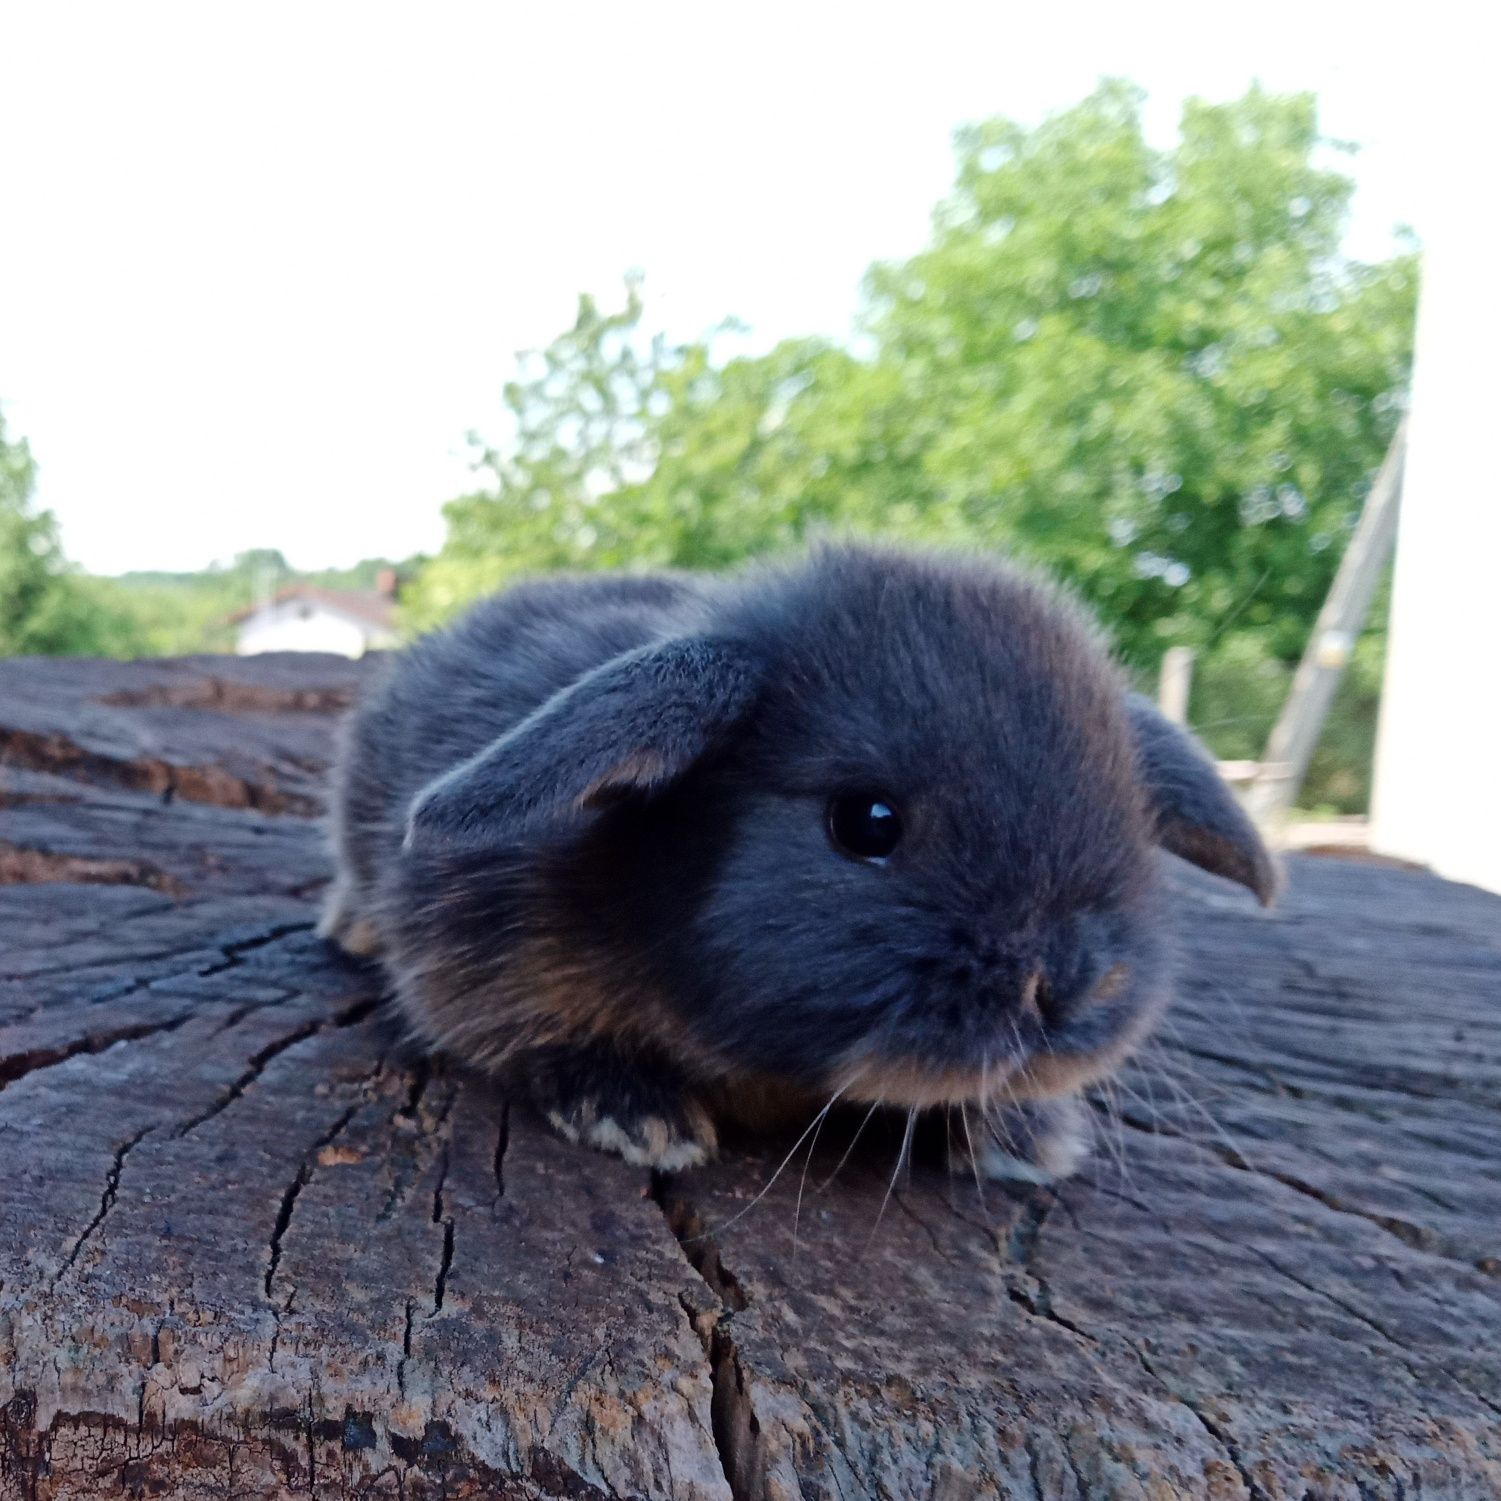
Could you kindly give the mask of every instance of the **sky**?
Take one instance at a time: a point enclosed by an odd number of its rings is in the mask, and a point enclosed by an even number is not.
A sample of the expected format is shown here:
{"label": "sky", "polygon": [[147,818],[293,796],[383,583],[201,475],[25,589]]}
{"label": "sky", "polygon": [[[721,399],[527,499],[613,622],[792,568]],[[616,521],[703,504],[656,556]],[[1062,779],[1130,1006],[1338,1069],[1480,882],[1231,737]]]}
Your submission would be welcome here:
{"label": "sky", "polygon": [[37,501],[57,514],[67,554],[91,572],[198,568],[253,546],[279,547],[301,569],[437,549],[443,502],[471,487],[464,434],[500,431],[500,391],[519,350],[541,346],[569,323],[580,290],[614,298],[628,268],[644,272],[650,324],[687,338],[734,314],[759,347],[791,334],[846,332],[868,264],[917,250],[950,177],[952,129],[996,113],[1031,122],[1084,96],[1102,75],[1126,76],[1149,90],[1148,130],[1169,142],[1184,97],[1233,98],[1257,78],[1271,89],[1314,89],[1326,134],[1360,143],[1351,252],[1386,254],[1396,222],[1422,227],[1435,183],[1418,159],[1454,86],[1423,58],[1422,30],[1372,4],[1006,4],[567,4],[119,3],[0,0],[0,396],[10,436],[27,436],[40,467]]}

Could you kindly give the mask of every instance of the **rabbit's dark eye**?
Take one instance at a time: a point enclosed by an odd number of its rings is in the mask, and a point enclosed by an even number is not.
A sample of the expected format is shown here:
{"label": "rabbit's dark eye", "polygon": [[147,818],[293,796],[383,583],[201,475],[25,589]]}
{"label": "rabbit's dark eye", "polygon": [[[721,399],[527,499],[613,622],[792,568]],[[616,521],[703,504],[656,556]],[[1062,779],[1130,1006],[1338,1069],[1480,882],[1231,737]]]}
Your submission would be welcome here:
{"label": "rabbit's dark eye", "polygon": [[883,860],[893,852],[901,838],[901,821],[891,802],[880,794],[863,794],[838,795],[830,800],[827,811],[827,829],[832,843],[841,853],[863,860]]}

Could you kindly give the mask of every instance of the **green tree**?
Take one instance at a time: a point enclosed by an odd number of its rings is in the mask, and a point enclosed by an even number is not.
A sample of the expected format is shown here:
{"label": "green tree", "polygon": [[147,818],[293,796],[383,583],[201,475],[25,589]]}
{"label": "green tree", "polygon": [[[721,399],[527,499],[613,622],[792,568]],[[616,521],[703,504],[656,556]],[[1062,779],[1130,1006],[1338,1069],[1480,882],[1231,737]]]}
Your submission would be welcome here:
{"label": "green tree", "polygon": [[1148,663],[1171,641],[1206,646],[1232,624],[1264,631],[1276,656],[1296,655],[1328,586],[1343,539],[1394,428],[1407,375],[1415,278],[1411,256],[1374,267],[1349,264],[1338,251],[1352,184],[1321,165],[1313,99],[1251,93],[1231,105],[1188,104],[1176,148],[1156,153],[1143,142],[1138,91],[1109,83],[1080,105],[1031,131],[998,121],[960,133],[958,186],[937,215],[932,246],[906,263],[872,272],[870,321],[883,355],[913,374],[903,393],[927,430],[922,467],[928,508],[946,515],[948,529],[1034,558],[1069,580],[1111,623],[1129,660]]}
{"label": "green tree", "polygon": [[[518,374],[502,390],[509,435],[503,447],[469,436],[482,487],[445,507],[448,535],[441,555],[427,564],[403,603],[407,621],[420,627],[436,623],[468,601],[518,573],[563,568],[622,566],[628,560],[619,528],[634,511],[637,482],[650,474],[658,448],[650,429],[666,408],[666,376],[687,354],[659,336],[646,342],[641,335],[643,307],[637,278],[627,278],[625,308],[604,313],[592,297],[581,296],[575,323],[542,352],[521,356]],[[652,539],[642,537],[642,557],[653,556]]]}
{"label": "green tree", "polygon": [[583,299],[577,323],[506,388],[510,441],[478,450],[479,489],[448,507],[448,541],[409,594],[409,620],[425,626],[514,573],[559,567],[717,566],[796,543],[812,531],[867,532],[990,548],[1046,566],[1096,607],[1132,668],[1149,675],[1167,644],[1198,646],[1208,686],[1247,671],[1264,692],[1221,732],[1227,743],[1265,734],[1285,672],[1300,651],[1398,415],[1407,378],[1416,280],[1414,254],[1358,265],[1339,251],[1352,187],[1319,135],[1313,98],[1252,92],[1229,104],[1188,103],[1175,145],[1157,150],[1143,136],[1140,91],[1114,81],[1033,129],[997,119],[958,132],[956,185],[936,210],[929,244],[914,257],[869,272],[859,335],[850,347],[793,339],[762,356],[718,359],[712,339],[673,347],[644,337],[639,289],[612,315]]}
{"label": "green tree", "polygon": [[505,389],[514,439],[477,455],[485,487],[449,507],[449,541],[415,590],[415,616],[429,622],[518,570],[639,564],[715,565],[796,541],[812,529],[870,530],[990,546],[1032,559],[1062,575],[1112,623],[1127,659],[1148,666],[1168,642],[1209,645],[1230,628],[1259,631],[1279,659],[1295,655],[1326,589],[1344,537],[1395,423],[1408,363],[1415,276],[1410,254],[1376,266],[1353,265],[1338,254],[1351,181],[1323,164],[1312,98],[1252,92],[1230,105],[1188,104],[1176,147],[1158,152],[1143,140],[1138,90],[1111,83],[1034,129],[996,120],[959,132],[956,188],[935,213],[931,245],[909,260],[870,272],[859,354],[815,340],[790,340],[764,356],[716,362],[709,344],[644,343],[639,289],[612,315],[583,298],[577,323]]}
{"label": "green tree", "polygon": [[24,654],[119,654],[130,649],[131,622],[98,597],[72,572],[61,551],[55,521],[49,512],[36,510],[32,503],[36,466],[25,440],[7,440],[4,418],[0,412],[0,656]]}

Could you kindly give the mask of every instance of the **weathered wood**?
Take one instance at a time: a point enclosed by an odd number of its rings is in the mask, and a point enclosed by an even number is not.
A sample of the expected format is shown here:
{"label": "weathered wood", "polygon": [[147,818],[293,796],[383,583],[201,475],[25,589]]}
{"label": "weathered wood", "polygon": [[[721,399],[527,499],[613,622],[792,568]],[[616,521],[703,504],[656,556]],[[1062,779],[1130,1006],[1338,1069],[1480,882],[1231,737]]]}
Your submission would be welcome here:
{"label": "weathered wood", "polygon": [[1501,900],[1413,873],[1322,860],[1296,860],[1286,903],[1270,917],[1206,879],[1182,879],[1187,977],[1163,1039],[1124,1076],[1093,1167],[1059,1193],[979,1191],[921,1159],[881,1211],[898,1136],[875,1120],[827,1189],[858,1117],[823,1131],[805,1181],[801,1156],[752,1204],[793,1140],[737,1142],[717,1167],[670,1182],[560,1144],[486,1085],[408,1057],[381,1006],[375,973],[335,956],[312,936],[313,896],[328,872],[314,819],[333,717],[364,669],[329,658],[269,658],[140,664],[0,663],[0,1496],[880,1497],[1496,1497],[1501,1481]]}

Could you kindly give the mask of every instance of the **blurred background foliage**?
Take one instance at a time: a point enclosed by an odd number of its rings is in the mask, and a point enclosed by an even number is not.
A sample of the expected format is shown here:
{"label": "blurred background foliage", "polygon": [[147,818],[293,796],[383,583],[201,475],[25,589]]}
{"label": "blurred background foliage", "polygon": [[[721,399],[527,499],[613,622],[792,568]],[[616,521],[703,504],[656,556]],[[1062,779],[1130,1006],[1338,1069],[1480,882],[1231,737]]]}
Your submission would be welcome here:
{"label": "blurred background foliage", "polygon": [[88,576],[74,569],[62,554],[53,517],[33,504],[35,464],[25,440],[9,438],[0,411],[0,656],[28,654],[108,656],[122,658],[235,650],[234,613],[293,579],[335,589],[372,590],[381,571],[396,566],[389,560],[374,557],[349,568],[296,573],[277,549],[255,549],[199,572],[139,572],[110,577]]}
{"label": "blurred background foliage", "polygon": [[83,654],[116,655],[121,633],[130,629],[132,622],[108,606],[99,592],[99,582],[82,578],[68,565],[62,553],[53,516],[32,506],[31,499],[35,481],[35,464],[25,440],[8,438],[3,412],[0,412],[0,655],[29,654]]}
{"label": "blurred background foliage", "polygon": [[[1340,252],[1352,184],[1340,168],[1341,147],[1319,137],[1313,97],[1252,92],[1229,104],[1187,103],[1176,144],[1161,151],[1144,138],[1141,92],[1115,81],[1032,129],[1000,118],[958,132],[955,186],[934,212],[929,244],[910,259],[871,268],[851,340],[791,339],[764,353],[734,355],[735,325],[683,344],[652,333],[637,280],[615,310],[582,296],[575,323],[543,351],[521,357],[497,436],[475,440],[476,488],[446,506],[447,538],[438,556],[404,570],[403,624],[424,630],[515,575],[554,569],[722,567],[826,533],[872,534],[999,551],[1051,570],[1101,615],[1129,669],[1149,685],[1166,646],[1197,649],[1192,720],[1221,757],[1258,756],[1401,409],[1409,373],[1417,262],[1411,249],[1379,264],[1356,264]],[[168,651],[223,646],[223,615],[249,600],[259,568],[252,558],[209,574],[82,581],[65,572],[47,518],[27,514],[25,448],[3,452],[0,558],[16,526],[30,539],[22,569],[59,592],[29,627],[0,621],[0,650]],[[1324,812],[1364,809],[1382,657],[1384,606],[1377,610],[1336,706],[1302,800]]]}
{"label": "blurred background foliage", "polygon": [[[124,617],[129,625],[120,647],[109,654],[122,657],[234,651],[236,632],[232,615],[296,581],[329,589],[368,591],[375,589],[379,573],[397,566],[392,560],[378,557],[364,560],[349,568],[302,571],[293,569],[278,548],[256,548],[198,572],[143,571],[85,581],[104,608]],[[415,567],[421,560],[408,560],[402,567]]]}

